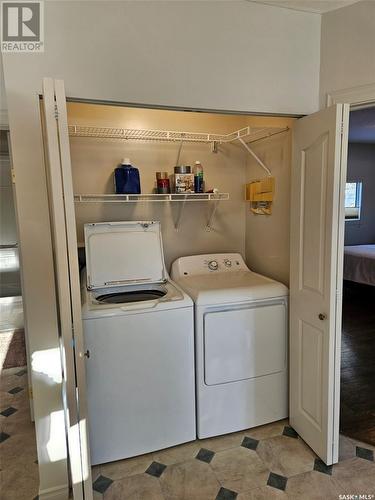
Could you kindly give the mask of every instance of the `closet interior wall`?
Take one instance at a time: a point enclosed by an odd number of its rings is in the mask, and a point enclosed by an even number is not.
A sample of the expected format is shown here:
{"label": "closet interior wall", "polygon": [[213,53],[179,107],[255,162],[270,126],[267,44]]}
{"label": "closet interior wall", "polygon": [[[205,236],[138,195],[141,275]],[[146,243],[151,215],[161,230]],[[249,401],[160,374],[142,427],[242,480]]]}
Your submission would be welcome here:
{"label": "closet interior wall", "polygon": [[[253,244],[264,236],[253,233],[253,224],[249,220],[249,205],[244,200],[244,187],[253,174],[253,166],[249,159],[249,155],[238,142],[219,145],[217,153],[212,153],[210,144],[200,143],[187,143],[183,145],[179,163],[193,166],[195,160],[200,160],[203,166],[206,189],[218,188],[220,192],[229,193],[230,199],[219,203],[210,231],[206,231],[206,224],[213,202],[200,202],[186,203],[182,216],[179,231],[175,229],[174,223],[177,218],[181,203],[156,203],[152,202],[122,203],[75,203],[78,243],[83,244],[83,223],[128,220],[161,220],[166,263],[169,268],[175,258],[186,255],[219,252],[239,252],[249,258],[248,263],[254,270],[260,270],[264,248]],[[142,194],[152,193],[155,186],[155,171],[173,172],[179,147],[179,142],[161,142],[70,137],[74,190],[76,194],[109,194],[114,192],[113,171],[123,157],[129,157],[133,165],[140,169]],[[68,106],[69,125],[95,126],[143,129],[173,130],[191,132],[229,133],[247,126],[262,127],[281,127],[290,124],[291,119],[254,116],[143,109],[70,102]],[[288,135],[284,134],[258,142],[270,143],[273,153],[265,157],[281,176],[285,173],[287,177],[281,181],[277,189],[286,189],[287,193],[278,193],[278,204],[284,208],[285,202],[284,198],[289,195],[289,169],[284,164],[288,159],[284,150]],[[286,257],[282,254],[277,262],[268,256],[261,271],[268,275]],[[284,213],[276,216],[276,211],[269,219],[278,219],[275,225],[284,224],[289,232],[289,216],[283,220]],[[259,234],[267,224],[266,216],[260,216],[256,224]],[[254,174],[257,178],[265,176],[265,172],[254,166]],[[281,168],[277,163],[281,158],[284,163]],[[282,244],[278,251],[281,255],[284,248]]]}
{"label": "closet interior wall", "polygon": [[[275,179],[275,194],[272,209],[272,215],[254,215],[247,206],[246,213],[246,230],[245,253],[246,261],[253,271],[266,275],[289,286],[289,269],[290,257],[289,253],[290,243],[290,193],[292,129],[295,119],[273,118],[274,122],[272,126],[288,126],[290,130],[255,142],[251,145],[254,151],[270,169]],[[246,183],[264,177],[264,172],[252,157],[248,154],[246,168]]]}

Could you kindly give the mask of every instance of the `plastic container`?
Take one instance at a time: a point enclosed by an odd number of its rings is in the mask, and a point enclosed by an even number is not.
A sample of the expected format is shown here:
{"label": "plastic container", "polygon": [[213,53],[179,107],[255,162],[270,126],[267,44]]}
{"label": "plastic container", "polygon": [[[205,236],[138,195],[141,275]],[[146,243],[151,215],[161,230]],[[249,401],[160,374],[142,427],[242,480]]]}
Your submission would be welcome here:
{"label": "plastic container", "polygon": [[129,158],[124,158],[120,166],[116,168],[114,173],[115,193],[118,194],[140,194],[141,192],[139,171],[136,167],[132,166]]}
{"label": "plastic container", "polygon": [[194,171],[194,191],[197,193],[203,193],[204,191],[203,166],[202,168],[202,166],[199,160],[195,162]]}

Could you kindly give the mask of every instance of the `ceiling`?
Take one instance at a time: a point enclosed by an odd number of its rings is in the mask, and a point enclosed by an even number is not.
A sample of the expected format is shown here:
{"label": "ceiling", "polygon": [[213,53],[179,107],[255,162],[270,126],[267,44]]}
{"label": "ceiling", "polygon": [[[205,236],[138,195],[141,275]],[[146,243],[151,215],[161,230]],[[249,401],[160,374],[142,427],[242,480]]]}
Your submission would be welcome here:
{"label": "ceiling", "polygon": [[[368,108],[356,110],[350,112],[349,129],[349,142],[364,143],[375,143],[375,107]],[[375,164],[375,157],[374,162]]]}
{"label": "ceiling", "polygon": [[247,0],[257,3],[267,4],[284,8],[295,10],[305,11],[315,13],[322,14],[326,12],[344,7],[348,5],[356,3],[361,0]]}

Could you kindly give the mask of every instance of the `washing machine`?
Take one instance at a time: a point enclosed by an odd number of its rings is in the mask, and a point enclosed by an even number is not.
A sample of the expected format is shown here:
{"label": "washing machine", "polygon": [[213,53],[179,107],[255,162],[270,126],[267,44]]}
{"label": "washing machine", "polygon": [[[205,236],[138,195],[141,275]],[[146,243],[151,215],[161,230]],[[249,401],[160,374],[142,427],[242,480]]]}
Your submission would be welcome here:
{"label": "washing machine", "polygon": [[196,374],[197,414],[197,432],[199,439],[238,431],[285,418],[288,414],[287,344],[288,320],[288,289],[282,284],[251,271],[239,253],[198,255],[178,258],[172,265],[171,276],[195,301]]}
{"label": "washing machine", "polygon": [[82,278],[82,302],[83,330],[87,360],[86,365],[87,391],[91,461],[93,465],[135,456],[172,446],[196,439],[193,303],[189,296],[171,281],[165,267],[159,221],[98,223],[85,225],[86,270]]}

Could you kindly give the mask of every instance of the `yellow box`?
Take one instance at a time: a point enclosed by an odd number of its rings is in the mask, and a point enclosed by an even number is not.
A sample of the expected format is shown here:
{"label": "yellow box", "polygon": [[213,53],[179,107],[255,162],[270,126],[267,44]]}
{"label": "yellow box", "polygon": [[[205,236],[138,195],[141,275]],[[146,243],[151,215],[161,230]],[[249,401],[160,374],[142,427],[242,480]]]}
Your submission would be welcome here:
{"label": "yellow box", "polygon": [[268,177],[263,179],[246,184],[246,201],[249,201],[251,204],[251,209],[255,214],[262,215],[270,215],[272,211],[271,206],[274,198],[275,186],[275,181],[274,177]]}

